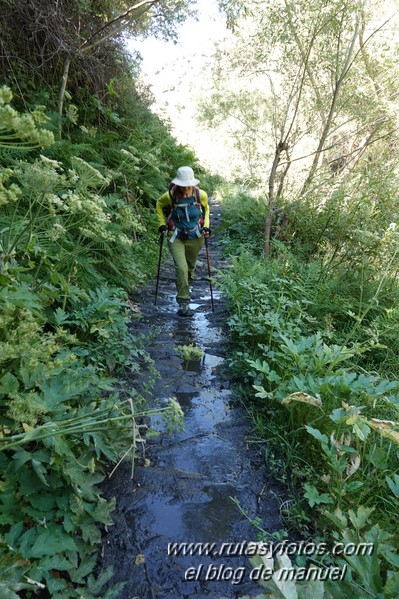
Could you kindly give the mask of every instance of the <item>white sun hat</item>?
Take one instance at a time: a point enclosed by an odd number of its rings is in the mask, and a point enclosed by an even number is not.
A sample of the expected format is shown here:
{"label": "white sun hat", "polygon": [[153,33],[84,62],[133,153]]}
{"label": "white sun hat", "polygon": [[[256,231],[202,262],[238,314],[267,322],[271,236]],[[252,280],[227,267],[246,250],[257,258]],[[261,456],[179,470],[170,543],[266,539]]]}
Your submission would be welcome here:
{"label": "white sun hat", "polygon": [[176,173],[176,177],[171,182],[181,187],[185,187],[194,186],[198,184],[199,180],[194,177],[194,173],[192,168],[188,166],[183,166],[178,168]]}

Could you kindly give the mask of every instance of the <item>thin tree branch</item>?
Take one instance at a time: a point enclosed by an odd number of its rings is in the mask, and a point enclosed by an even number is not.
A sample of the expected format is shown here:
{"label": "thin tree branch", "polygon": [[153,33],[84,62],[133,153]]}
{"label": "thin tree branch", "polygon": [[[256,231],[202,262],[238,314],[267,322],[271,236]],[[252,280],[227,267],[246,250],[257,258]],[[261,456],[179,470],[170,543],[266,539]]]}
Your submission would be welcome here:
{"label": "thin tree branch", "polygon": [[[316,151],[309,154],[301,156],[297,158],[293,158],[288,162],[283,162],[279,163],[279,167],[285,166],[289,163],[300,161],[312,156],[317,153]],[[397,131],[399,131],[399,126],[389,131],[385,134],[378,137],[371,141],[368,145],[370,145],[381,139],[388,137]],[[347,154],[339,157],[340,158],[344,158],[349,156],[362,149],[358,147]],[[323,152],[324,151],[328,151],[340,144],[336,143],[324,148]],[[383,121],[378,124],[378,129],[382,125]],[[332,162],[337,159],[336,157]]]}
{"label": "thin tree branch", "polygon": [[356,20],[356,24],[352,39],[348,48],[345,62],[340,75],[336,82],[334,91],[327,120],[316,151],[314,160],[302,188],[302,193],[304,192],[312,180],[318,167],[320,157],[324,147],[332,122],[333,117],[335,112],[335,108],[343,81],[353,63],[350,60],[354,50],[354,46],[358,33],[360,25],[360,16],[358,13]]}
{"label": "thin tree branch", "polygon": [[[90,36],[79,46],[78,51],[80,51],[96,36],[107,28],[113,25],[118,22],[123,20],[127,17],[133,12],[146,5],[151,5],[156,4],[160,0],[143,0],[135,5],[130,7],[123,13],[112,19],[106,23],[100,28],[96,31]],[[89,48],[85,48],[85,51],[89,50],[92,46],[87,47]],[[108,38],[110,36],[106,36],[103,40]]]}
{"label": "thin tree branch", "polygon": [[[79,50],[82,54],[88,52],[92,50],[106,41],[111,37],[120,34],[125,26],[124,20],[120,21],[118,26],[114,27],[105,35],[88,46],[85,46]],[[151,5],[147,5],[142,8],[142,10],[137,13],[136,17],[140,16],[146,12],[151,8]],[[157,1],[159,0],[152,0],[152,4]]]}
{"label": "thin tree branch", "polygon": [[305,64],[306,71],[316,98],[317,109],[320,115],[323,127],[325,126],[326,116],[323,107],[321,96],[314,76],[309,64],[309,60],[306,59],[306,54],[300,38],[298,35],[297,31],[292,22],[292,17],[291,10],[289,5],[288,0],[285,0],[285,5],[288,16],[288,21],[289,27],[300,53],[302,60]]}
{"label": "thin tree branch", "polygon": [[61,139],[62,133],[62,121],[63,105],[70,66],[71,62],[71,58],[67,57],[64,63],[64,66],[60,91],[59,93],[58,110],[58,115],[59,119],[58,124],[58,129],[59,139]]}
{"label": "thin tree branch", "polygon": [[[121,14],[106,23],[85,40],[81,43],[74,55],[75,56],[83,52],[85,53],[90,51],[107,40],[113,35],[119,34],[123,28],[125,20],[135,12],[144,9],[139,13],[142,14],[153,5],[160,1],[158,0],[142,0],[142,2],[130,7]],[[62,133],[62,119],[63,105],[72,56],[68,55],[64,63],[64,67],[58,103],[59,129],[59,134],[60,140]],[[106,29],[108,29],[108,33],[96,41],[91,44],[88,43],[96,36]]]}

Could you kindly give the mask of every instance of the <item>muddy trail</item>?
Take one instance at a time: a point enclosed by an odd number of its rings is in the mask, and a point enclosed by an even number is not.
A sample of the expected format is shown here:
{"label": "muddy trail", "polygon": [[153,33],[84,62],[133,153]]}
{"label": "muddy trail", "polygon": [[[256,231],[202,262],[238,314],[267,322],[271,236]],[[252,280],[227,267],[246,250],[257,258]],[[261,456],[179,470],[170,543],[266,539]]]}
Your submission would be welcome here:
{"label": "muddy trail", "polygon": [[[104,493],[108,497],[116,497],[117,505],[113,515],[114,524],[103,536],[102,567],[113,566],[114,576],[110,584],[126,583],[119,599],[180,599],[192,597],[230,598],[245,595],[254,597],[262,591],[260,585],[253,580],[252,567],[242,548],[244,543],[256,540],[256,529],[237,507],[234,497],[252,519],[259,518],[265,530],[272,531],[280,529],[278,496],[281,490],[269,475],[262,450],[258,445],[249,443],[251,428],[243,409],[234,403],[226,366],[226,310],[220,293],[214,289],[214,310],[212,314],[205,247],[200,254],[191,295],[192,318],[177,316],[173,263],[168,251],[164,249],[157,306],[154,306],[154,283],[134,299],[143,317],[131,320],[135,333],[153,334],[148,350],[160,375],[152,392],[157,402],[172,396],[177,398],[184,412],[184,431],[166,435],[155,418],[152,423],[161,434],[147,439],[145,446],[145,461],[139,459],[131,481],[131,463],[123,463],[105,483]],[[192,344],[204,350],[204,360],[191,363],[184,362],[179,353],[178,346]],[[222,270],[228,266],[218,249],[217,231],[208,241],[212,268]],[[219,205],[211,203],[211,226],[214,231],[221,218]]]}

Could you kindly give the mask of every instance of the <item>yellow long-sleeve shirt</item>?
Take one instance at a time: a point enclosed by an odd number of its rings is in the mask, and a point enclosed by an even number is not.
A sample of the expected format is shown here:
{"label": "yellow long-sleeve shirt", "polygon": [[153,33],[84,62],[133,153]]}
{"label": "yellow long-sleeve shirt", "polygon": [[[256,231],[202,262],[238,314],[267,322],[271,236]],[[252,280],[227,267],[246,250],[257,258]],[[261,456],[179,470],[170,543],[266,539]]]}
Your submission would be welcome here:
{"label": "yellow long-sleeve shirt", "polygon": [[[156,212],[158,220],[160,226],[167,224],[165,216],[163,209],[171,205],[171,200],[169,194],[169,192],[165,192],[156,202]],[[200,189],[200,202],[204,210],[204,227],[209,228],[209,208],[208,197],[206,192]]]}

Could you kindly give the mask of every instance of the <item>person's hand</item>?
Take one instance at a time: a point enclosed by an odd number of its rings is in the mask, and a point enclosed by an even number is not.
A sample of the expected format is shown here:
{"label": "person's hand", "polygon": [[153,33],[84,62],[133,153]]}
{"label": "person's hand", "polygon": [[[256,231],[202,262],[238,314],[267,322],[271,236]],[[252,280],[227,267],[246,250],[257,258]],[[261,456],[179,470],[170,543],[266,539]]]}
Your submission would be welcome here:
{"label": "person's hand", "polygon": [[203,229],[203,233],[204,237],[208,238],[211,234],[211,229],[207,227],[204,227]]}
{"label": "person's hand", "polygon": [[162,234],[166,233],[168,231],[168,227],[166,225],[162,225],[158,228],[158,232],[161,234]]}

